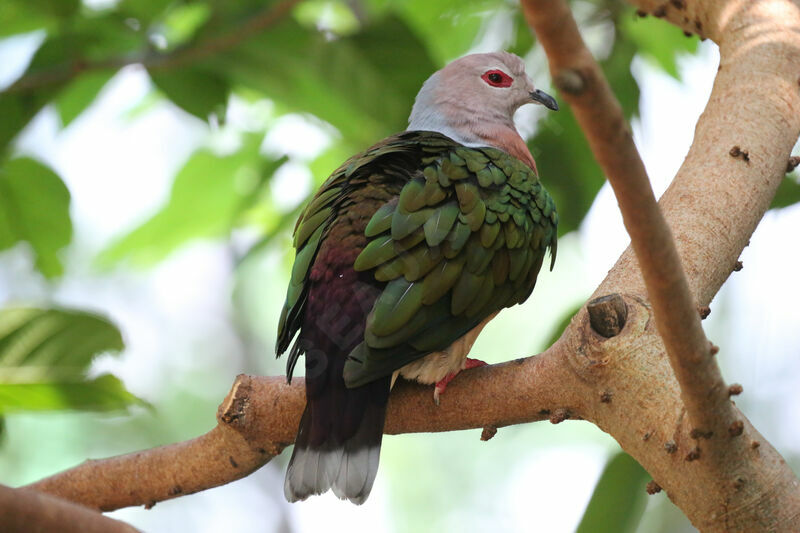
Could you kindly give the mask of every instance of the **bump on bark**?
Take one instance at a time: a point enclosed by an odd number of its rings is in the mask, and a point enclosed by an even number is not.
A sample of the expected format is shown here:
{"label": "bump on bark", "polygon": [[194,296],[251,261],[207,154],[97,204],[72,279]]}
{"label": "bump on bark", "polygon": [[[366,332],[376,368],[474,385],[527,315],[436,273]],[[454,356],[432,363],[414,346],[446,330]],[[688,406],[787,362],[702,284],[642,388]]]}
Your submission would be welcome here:
{"label": "bump on bark", "polygon": [[606,338],[610,338],[619,334],[624,327],[627,320],[628,312],[625,302],[621,295],[616,293],[594,299],[587,304],[587,310],[589,314],[591,328],[600,335]]}
{"label": "bump on bark", "polygon": [[710,439],[713,435],[713,431],[705,431],[698,428],[693,428],[690,433],[691,438],[696,440],[703,439]]}
{"label": "bump on bark", "polygon": [[[786,173],[789,173],[793,171],[796,167],[800,166],[800,156],[793,156],[788,159]],[[800,79],[798,81],[800,84]]]}
{"label": "bump on bark", "polygon": [[587,81],[582,73],[575,69],[565,69],[558,72],[558,73],[553,81],[556,87],[560,90],[569,94],[575,95],[579,95],[586,89]]}
{"label": "bump on bark", "polygon": [[662,487],[654,480],[649,481],[646,486],[646,490],[649,495],[653,495],[658,493],[662,491]]}
{"label": "bump on bark", "polygon": [[710,342],[709,343],[709,352],[711,356],[712,356],[716,355],[719,351],[719,347]]}
{"label": "bump on bark", "polygon": [[696,447],[690,451],[685,457],[686,462],[691,462],[696,460],[700,458],[701,454],[701,451],[699,447]]}
{"label": "bump on bark", "polygon": [[731,396],[735,396],[740,394],[743,392],[743,388],[741,384],[736,383],[731,385],[728,388],[728,395]]}
{"label": "bump on bark", "polygon": [[494,437],[497,432],[497,428],[493,426],[488,426],[483,428],[480,438],[481,441],[487,441]]}
{"label": "bump on bark", "polygon": [[749,152],[740,148],[740,146],[736,145],[730,149],[729,153],[731,157],[743,159],[742,160],[749,163]]}
{"label": "bump on bark", "polygon": [[667,441],[664,445],[665,451],[669,454],[673,454],[677,451],[678,447],[674,441]]}
{"label": "bump on bark", "polygon": [[741,420],[736,420],[728,427],[728,432],[731,437],[735,437],[739,436],[743,433],[744,425]]}
{"label": "bump on bark", "polygon": [[558,424],[568,419],[570,415],[567,409],[563,408],[555,409],[549,419],[552,424]]}
{"label": "bump on bark", "polygon": [[601,393],[600,398],[601,403],[611,403],[613,397],[613,393],[610,391],[603,391],[605,392]]}
{"label": "bump on bark", "polygon": [[698,307],[698,312],[702,321],[705,319],[710,315],[711,311],[709,306],[700,306],[702,307]]}

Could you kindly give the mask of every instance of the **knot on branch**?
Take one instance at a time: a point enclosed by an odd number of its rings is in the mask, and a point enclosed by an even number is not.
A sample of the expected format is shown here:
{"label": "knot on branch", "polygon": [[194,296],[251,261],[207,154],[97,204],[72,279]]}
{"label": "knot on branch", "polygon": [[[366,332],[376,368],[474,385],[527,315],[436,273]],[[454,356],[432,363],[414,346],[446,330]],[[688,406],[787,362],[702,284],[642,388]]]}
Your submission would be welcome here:
{"label": "knot on branch", "polygon": [[728,395],[731,396],[735,396],[741,394],[743,391],[743,386],[740,384],[737,383],[730,385],[728,389]]}
{"label": "knot on branch", "polygon": [[493,426],[487,426],[482,429],[482,432],[480,438],[481,441],[487,441],[491,439],[496,435],[497,431],[497,427]]}
{"label": "knot on branch", "polygon": [[646,484],[646,490],[647,494],[652,495],[656,494],[660,492],[661,492],[662,488],[655,480],[652,480]]}
{"label": "knot on branch", "polygon": [[575,69],[564,69],[557,74],[553,81],[555,85],[559,90],[572,95],[579,95],[586,89],[587,83],[585,78],[582,73]]}
{"label": "knot on branch", "polygon": [[570,413],[568,409],[564,408],[558,408],[551,414],[550,419],[551,424],[558,424],[570,418]]}
{"label": "knot on branch", "polygon": [[736,158],[740,158],[748,164],[750,160],[750,156],[748,151],[742,149],[737,145],[733,147],[729,152],[730,156]]}
{"label": "knot on branch", "polygon": [[620,294],[616,293],[594,299],[587,304],[587,310],[589,314],[592,329],[600,335],[606,338],[617,336],[624,327],[627,320],[628,312],[626,303]]}
{"label": "knot on branch", "polygon": [[217,417],[220,423],[234,428],[239,430],[246,425],[246,416],[250,401],[252,390],[251,377],[245,374],[239,374],[228,395],[219,407]]}
{"label": "knot on branch", "polygon": [[[793,156],[788,159],[786,173],[789,173],[793,171],[796,167],[800,166],[800,156]],[[800,85],[800,78],[798,81]]]}

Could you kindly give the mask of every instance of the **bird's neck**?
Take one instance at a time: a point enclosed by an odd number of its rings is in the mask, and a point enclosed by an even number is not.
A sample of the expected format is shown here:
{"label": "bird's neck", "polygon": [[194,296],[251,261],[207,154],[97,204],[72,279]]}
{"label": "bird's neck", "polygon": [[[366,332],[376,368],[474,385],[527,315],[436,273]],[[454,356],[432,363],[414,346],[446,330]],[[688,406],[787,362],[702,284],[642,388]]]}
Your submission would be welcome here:
{"label": "bird's neck", "polygon": [[472,147],[495,147],[517,158],[529,166],[538,174],[535,162],[526,144],[517,131],[512,122],[484,121],[480,116],[472,116],[458,123],[452,123],[455,121],[443,120],[441,116],[429,115],[415,118],[413,115],[408,127],[408,131],[434,131],[442,134],[465,146]]}

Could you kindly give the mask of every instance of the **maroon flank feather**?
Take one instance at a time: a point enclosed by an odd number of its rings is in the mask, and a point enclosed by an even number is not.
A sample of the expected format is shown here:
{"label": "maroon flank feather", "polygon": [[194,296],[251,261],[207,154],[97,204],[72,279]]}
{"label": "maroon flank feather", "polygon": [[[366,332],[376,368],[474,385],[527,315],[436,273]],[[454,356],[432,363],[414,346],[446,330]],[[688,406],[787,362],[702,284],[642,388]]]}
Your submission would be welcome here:
{"label": "maroon flank feather", "polygon": [[342,376],[348,354],[363,340],[366,318],[382,289],[382,284],[376,282],[372,273],[353,270],[354,260],[366,244],[363,228],[376,207],[367,208],[368,213],[356,213],[362,209],[351,209],[332,226],[330,233],[321,246],[309,275],[309,290],[298,343],[305,352],[307,406],[302,417],[287,477],[286,494],[290,501],[301,500],[332,488],[337,496],[362,504],[371,490],[377,469],[386,408],[390,387],[390,375],[361,387],[348,390]]}

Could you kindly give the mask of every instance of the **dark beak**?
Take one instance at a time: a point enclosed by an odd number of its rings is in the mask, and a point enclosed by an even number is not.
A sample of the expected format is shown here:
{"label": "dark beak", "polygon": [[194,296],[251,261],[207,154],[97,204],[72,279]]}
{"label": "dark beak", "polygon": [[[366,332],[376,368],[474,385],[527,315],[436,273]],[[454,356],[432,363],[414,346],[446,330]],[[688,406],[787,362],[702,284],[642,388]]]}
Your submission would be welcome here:
{"label": "dark beak", "polygon": [[559,108],[557,103],[555,99],[551,96],[544,92],[540,90],[536,90],[532,92],[531,91],[530,96],[532,100],[540,103],[550,110],[557,111]]}

